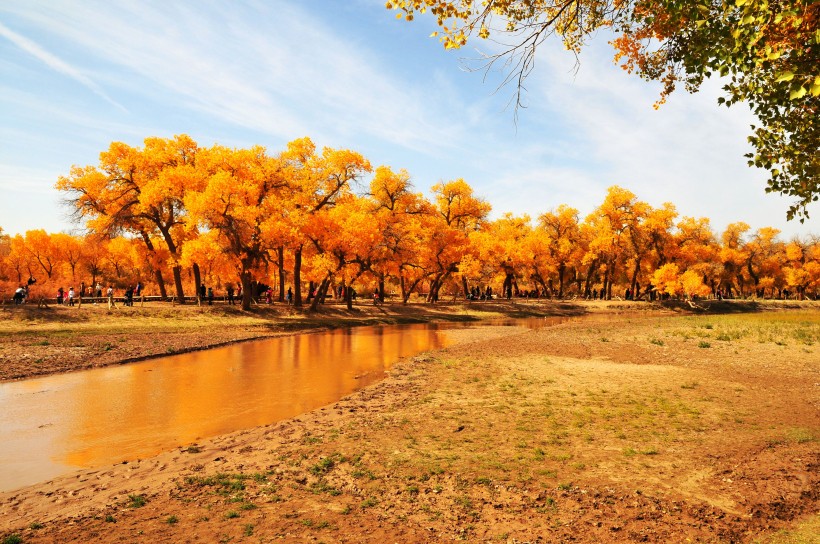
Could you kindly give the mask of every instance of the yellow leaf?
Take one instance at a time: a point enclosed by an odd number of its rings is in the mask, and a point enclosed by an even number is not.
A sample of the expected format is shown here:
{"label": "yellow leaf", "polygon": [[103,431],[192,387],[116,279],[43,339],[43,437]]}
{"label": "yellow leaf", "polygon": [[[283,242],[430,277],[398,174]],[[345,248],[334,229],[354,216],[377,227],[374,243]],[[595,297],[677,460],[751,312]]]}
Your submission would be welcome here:
{"label": "yellow leaf", "polygon": [[806,88],[801,86],[801,87],[790,92],[790,99],[794,100],[795,99],[799,99],[804,97],[807,93],[807,92]]}

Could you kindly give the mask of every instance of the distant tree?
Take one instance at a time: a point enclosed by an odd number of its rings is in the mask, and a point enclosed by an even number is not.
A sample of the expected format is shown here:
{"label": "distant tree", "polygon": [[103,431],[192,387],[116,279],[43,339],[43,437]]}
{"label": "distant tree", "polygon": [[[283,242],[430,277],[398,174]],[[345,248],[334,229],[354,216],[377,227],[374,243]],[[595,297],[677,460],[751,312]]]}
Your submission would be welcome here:
{"label": "distant tree", "polygon": [[554,261],[558,275],[558,296],[563,298],[566,271],[579,249],[580,233],[578,210],[565,205],[560,205],[554,210],[543,214],[538,218],[539,229],[543,231],[546,237],[546,247],[550,257]]}

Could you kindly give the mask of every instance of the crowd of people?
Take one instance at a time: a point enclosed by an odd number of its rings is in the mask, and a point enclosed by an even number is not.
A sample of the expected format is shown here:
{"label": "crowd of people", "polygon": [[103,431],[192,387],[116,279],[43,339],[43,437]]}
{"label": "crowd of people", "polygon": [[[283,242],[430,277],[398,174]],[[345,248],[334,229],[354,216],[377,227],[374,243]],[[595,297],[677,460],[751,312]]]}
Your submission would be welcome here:
{"label": "crowd of people", "polygon": [[[127,286],[119,296],[112,284],[105,289],[98,281],[95,286],[86,286],[84,282],[77,290],[73,285],[67,289],[59,287],[56,293],[56,301],[58,305],[74,306],[87,300],[94,304],[107,302],[109,308],[116,307],[116,300],[120,299],[123,306],[133,306],[134,299],[143,296],[144,287],[141,282]],[[484,287],[474,286],[466,293],[466,301],[488,301],[496,299],[547,299],[558,298],[555,293],[545,288],[521,289],[512,285],[505,285],[499,296],[490,285]],[[669,299],[670,295],[660,292],[650,283],[642,289],[639,283],[633,288],[626,288],[622,295],[614,295],[603,288],[586,289],[582,296],[572,296],[586,300],[604,300],[611,299],[655,301]],[[276,293],[271,286],[254,282],[252,291],[254,303],[273,304]],[[224,288],[222,299],[229,305],[241,303],[243,293],[241,283],[227,283]],[[37,280],[31,276],[25,285],[20,285],[15,291],[12,298],[14,305],[25,304],[30,295],[30,288]],[[200,304],[212,305],[217,298],[213,286],[206,286],[203,282],[196,293]],[[330,290],[330,295],[340,301],[345,300],[349,296],[355,301],[358,293],[353,287],[341,285]],[[733,293],[727,289],[716,288],[711,297],[718,300],[733,298]],[[289,286],[281,299],[288,305],[294,304],[293,288]],[[318,292],[318,287],[314,287],[305,294],[308,304],[313,297],[321,296],[324,303],[324,296]],[[377,287],[372,293],[373,304],[382,304],[384,300]],[[783,289],[782,297],[787,298],[793,293]]]}
{"label": "crowd of people", "polygon": [[[103,287],[99,282],[94,286],[87,286],[83,283],[77,291],[73,285],[67,289],[61,286],[57,289],[56,298],[56,304],[60,305],[75,306],[75,303],[81,303],[84,297],[93,304],[107,302],[110,309],[116,306],[116,301],[117,295],[113,285],[109,285],[103,294]],[[141,282],[138,282],[134,285],[130,285],[124,289],[121,297],[123,306],[133,306],[134,299],[142,296],[143,288]]]}

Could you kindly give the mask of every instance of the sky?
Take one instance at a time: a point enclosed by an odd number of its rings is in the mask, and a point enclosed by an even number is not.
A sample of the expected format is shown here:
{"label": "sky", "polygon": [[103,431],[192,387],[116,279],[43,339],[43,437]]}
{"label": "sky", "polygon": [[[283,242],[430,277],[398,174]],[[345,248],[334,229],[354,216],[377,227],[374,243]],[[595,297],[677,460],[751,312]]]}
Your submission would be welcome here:
{"label": "sky", "polygon": [[785,220],[789,199],[765,192],[766,172],[748,167],[744,156],[750,149],[746,139],[755,120],[744,105],[719,108],[720,81],[708,81],[696,95],[678,91],[659,110],[652,109],[661,88],[615,67],[606,36],[597,36],[580,56],[580,64],[557,43],[546,43],[537,53],[535,70],[526,81],[525,108],[514,110],[515,87],[498,87],[505,74],[498,70],[482,71],[475,60],[498,46],[478,39],[460,51],[446,51],[431,34],[435,25],[430,15],[402,22],[378,0],[92,1],[3,0],[0,4],[0,227],[9,235],[42,228],[50,232],[78,232],[54,183],[74,165],[95,165],[113,140],[139,147],[146,137],[188,134],[201,145],[264,146],[274,154],[294,139],[309,135],[318,146],[354,149],[373,163],[409,171],[416,189],[427,194],[436,182],[463,178],[493,206],[493,219],[507,212],[535,217],[564,203],[578,209],[582,219],[604,200],[607,187],[620,185],[655,207],[671,201],[681,216],[708,217],[716,233],[741,220],[754,229],[769,226],[782,230],[782,239],[820,233],[820,209],[808,209],[815,218],[802,223]]}

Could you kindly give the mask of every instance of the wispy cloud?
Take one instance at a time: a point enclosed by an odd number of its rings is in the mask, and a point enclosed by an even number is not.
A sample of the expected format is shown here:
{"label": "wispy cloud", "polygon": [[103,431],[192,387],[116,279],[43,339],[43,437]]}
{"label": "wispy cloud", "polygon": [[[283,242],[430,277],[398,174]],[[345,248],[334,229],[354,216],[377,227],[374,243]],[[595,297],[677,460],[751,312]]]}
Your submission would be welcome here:
{"label": "wispy cloud", "polygon": [[179,107],[217,118],[237,126],[284,139],[308,134],[320,140],[341,142],[365,135],[425,153],[438,153],[443,142],[456,141],[461,134],[452,114],[436,107],[423,83],[397,76],[377,53],[337,36],[338,32],[310,10],[286,3],[271,5],[263,3],[205,3],[192,5],[145,2],[134,4],[113,2],[93,5],[56,2],[47,10],[18,9],[15,14],[82,48],[123,73],[110,75],[110,86],[118,85],[121,74],[130,84],[122,90],[133,93],[133,74],[145,78],[140,93],[168,96],[169,91]]}
{"label": "wispy cloud", "polygon": [[[534,160],[514,174],[506,173],[508,178],[535,179],[542,173],[551,172],[554,176],[543,178],[556,195],[597,175],[598,196],[579,206],[583,214],[602,201],[606,186],[618,184],[634,192],[639,198],[657,206],[667,201],[673,202],[681,215],[709,217],[718,231],[734,221],[743,220],[757,228],[771,224],[788,234],[803,230],[799,224],[785,222],[787,199],[764,193],[766,173],[747,166],[745,154],[749,149],[746,137],[754,117],[742,103],[730,109],[719,107],[715,100],[722,94],[720,81],[707,81],[699,93],[692,95],[681,90],[657,111],[651,107],[659,95],[659,87],[627,74],[612,65],[612,55],[603,39],[583,51],[579,73],[572,75],[574,59],[562,51],[544,49],[537,69],[527,81],[531,107],[521,113],[522,123],[535,125],[533,118],[550,118],[562,133],[553,139],[563,143],[560,153],[554,154],[555,141],[539,137],[542,153],[530,152]],[[579,203],[578,194],[570,191],[568,204]]]}
{"label": "wispy cloud", "polygon": [[13,31],[0,22],[0,36],[4,37],[21,49],[25,51],[47,65],[48,67],[73,79],[78,82],[109,103],[126,112],[126,108],[114,100],[107,94],[93,81],[78,70],[45,49],[33,41]]}

